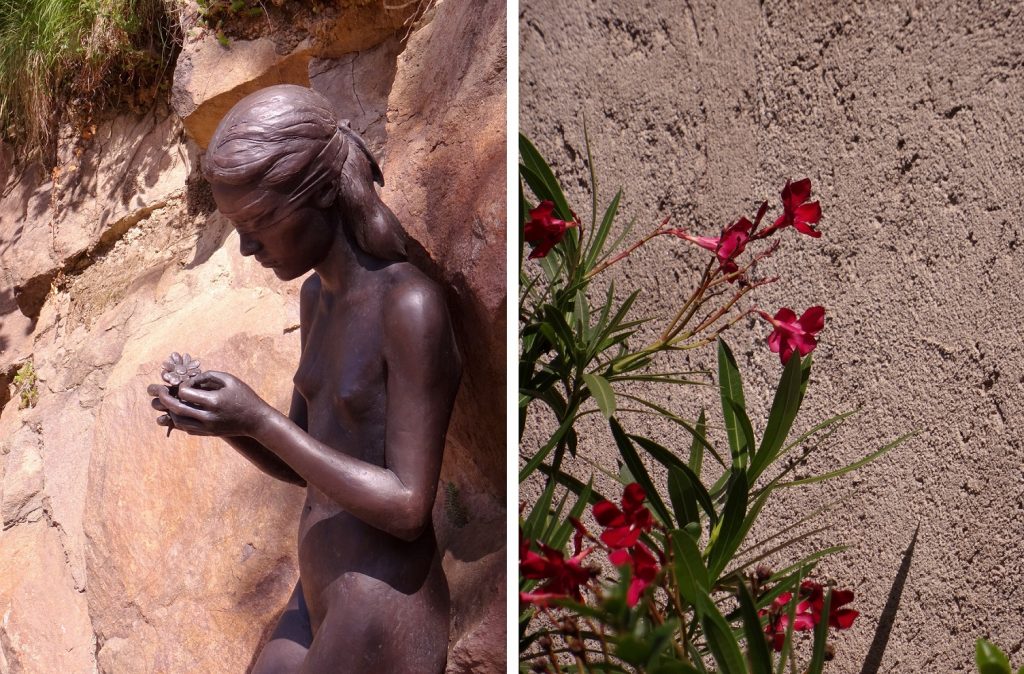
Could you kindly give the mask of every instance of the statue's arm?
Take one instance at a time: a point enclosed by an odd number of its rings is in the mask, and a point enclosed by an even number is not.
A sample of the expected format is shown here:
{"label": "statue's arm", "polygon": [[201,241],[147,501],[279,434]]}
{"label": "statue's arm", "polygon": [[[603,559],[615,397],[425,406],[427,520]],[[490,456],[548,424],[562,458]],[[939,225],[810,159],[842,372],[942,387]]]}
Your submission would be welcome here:
{"label": "statue's arm", "polygon": [[368,463],[316,441],[292,420],[278,413],[267,415],[252,434],[308,482],[361,520],[402,539],[415,540],[429,523],[441,467],[445,433],[453,406],[461,368],[448,313],[440,289],[425,281],[394,289],[385,305],[382,340],[387,374],[387,399],[385,444],[386,468]]}
{"label": "statue's arm", "polygon": [[[224,440],[258,468],[272,477],[301,486],[306,486],[306,481],[275,454],[254,438],[247,436],[224,436]],[[305,349],[309,324],[319,296],[319,279],[314,273],[303,282],[300,293],[300,338],[301,350]],[[306,400],[293,388],[291,403],[288,417],[293,423],[304,431],[308,430]]]}
{"label": "statue's arm", "polygon": [[[301,486],[306,486],[306,481],[276,455],[257,440],[247,436],[223,436],[225,441],[253,464],[265,473],[277,479]],[[306,402],[297,391],[293,391],[291,407],[288,417],[301,429],[306,430],[305,414],[306,410]]]}

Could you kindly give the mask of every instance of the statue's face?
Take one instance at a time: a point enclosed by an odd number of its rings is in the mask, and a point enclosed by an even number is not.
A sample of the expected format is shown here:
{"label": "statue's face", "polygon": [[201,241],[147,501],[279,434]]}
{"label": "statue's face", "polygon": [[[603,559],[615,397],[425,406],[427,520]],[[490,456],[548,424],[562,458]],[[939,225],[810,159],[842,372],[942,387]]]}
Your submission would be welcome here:
{"label": "statue's face", "polygon": [[287,197],[258,187],[240,186],[225,186],[213,184],[213,195],[218,207],[232,222],[240,237],[240,251],[243,256],[253,256],[262,266],[272,269],[281,280],[292,280],[307,273],[324,260],[333,243],[336,229],[321,209],[310,207],[289,208]]}

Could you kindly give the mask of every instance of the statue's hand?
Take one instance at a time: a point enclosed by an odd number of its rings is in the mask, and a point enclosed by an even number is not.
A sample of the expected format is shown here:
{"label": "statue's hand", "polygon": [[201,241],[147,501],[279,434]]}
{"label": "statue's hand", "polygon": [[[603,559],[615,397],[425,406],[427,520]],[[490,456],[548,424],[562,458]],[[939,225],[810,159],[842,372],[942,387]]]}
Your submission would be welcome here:
{"label": "statue's hand", "polygon": [[262,421],[268,417],[271,409],[255,392],[239,379],[227,373],[207,371],[180,385],[177,398],[171,394],[168,386],[150,385],[147,390],[150,395],[156,396],[152,402],[153,408],[167,413],[156,420],[159,425],[173,427],[195,435],[232,436],[250,436],[254,434]]}

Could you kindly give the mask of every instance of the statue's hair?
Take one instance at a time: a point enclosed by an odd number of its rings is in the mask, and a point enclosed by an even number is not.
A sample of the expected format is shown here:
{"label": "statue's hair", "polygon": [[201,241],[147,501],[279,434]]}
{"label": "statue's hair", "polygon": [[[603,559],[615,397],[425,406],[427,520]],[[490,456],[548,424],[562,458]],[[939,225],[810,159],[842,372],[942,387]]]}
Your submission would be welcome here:
{"label": "statue's hair", "polygon": [[277,85],[253,93],[239,101],[220,122],[211,140],[203,162],[203,177],[215,184],[257,186],[287,197],[289,206],[297,208],[334,189],[344,224],[363,250],[373,256],[389,260],[406,260],[406,236],[398,220],[376,193],[372,183],[385,184],[377,162],[358,134],[337,117],[326,98],[308,88],[292,85]]}

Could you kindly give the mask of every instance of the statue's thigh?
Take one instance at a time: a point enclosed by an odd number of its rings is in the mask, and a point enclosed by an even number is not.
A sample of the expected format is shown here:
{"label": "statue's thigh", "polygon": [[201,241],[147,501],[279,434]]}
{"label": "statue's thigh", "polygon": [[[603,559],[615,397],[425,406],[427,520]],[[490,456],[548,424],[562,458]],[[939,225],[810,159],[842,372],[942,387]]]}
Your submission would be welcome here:
{"label": "statue's thigh", "polygon": [[297,583],[286,607],[278,621],[270,638],[263,648],[252,670],[252,674],[297,674],[301,669],[312,641],[312,637],[308,612],[302,593],[301,583]]}
{"label": "statue's thigh", "polygon": [[396,674],[441,674],[446,663],[448,628],[447,610],[442,615],[431,607],[427,592],[405,594],[380,581],[358,573],[348,573],[331,585],[326,615],[315,636],[301,671],[305,674],[385,672]]}

